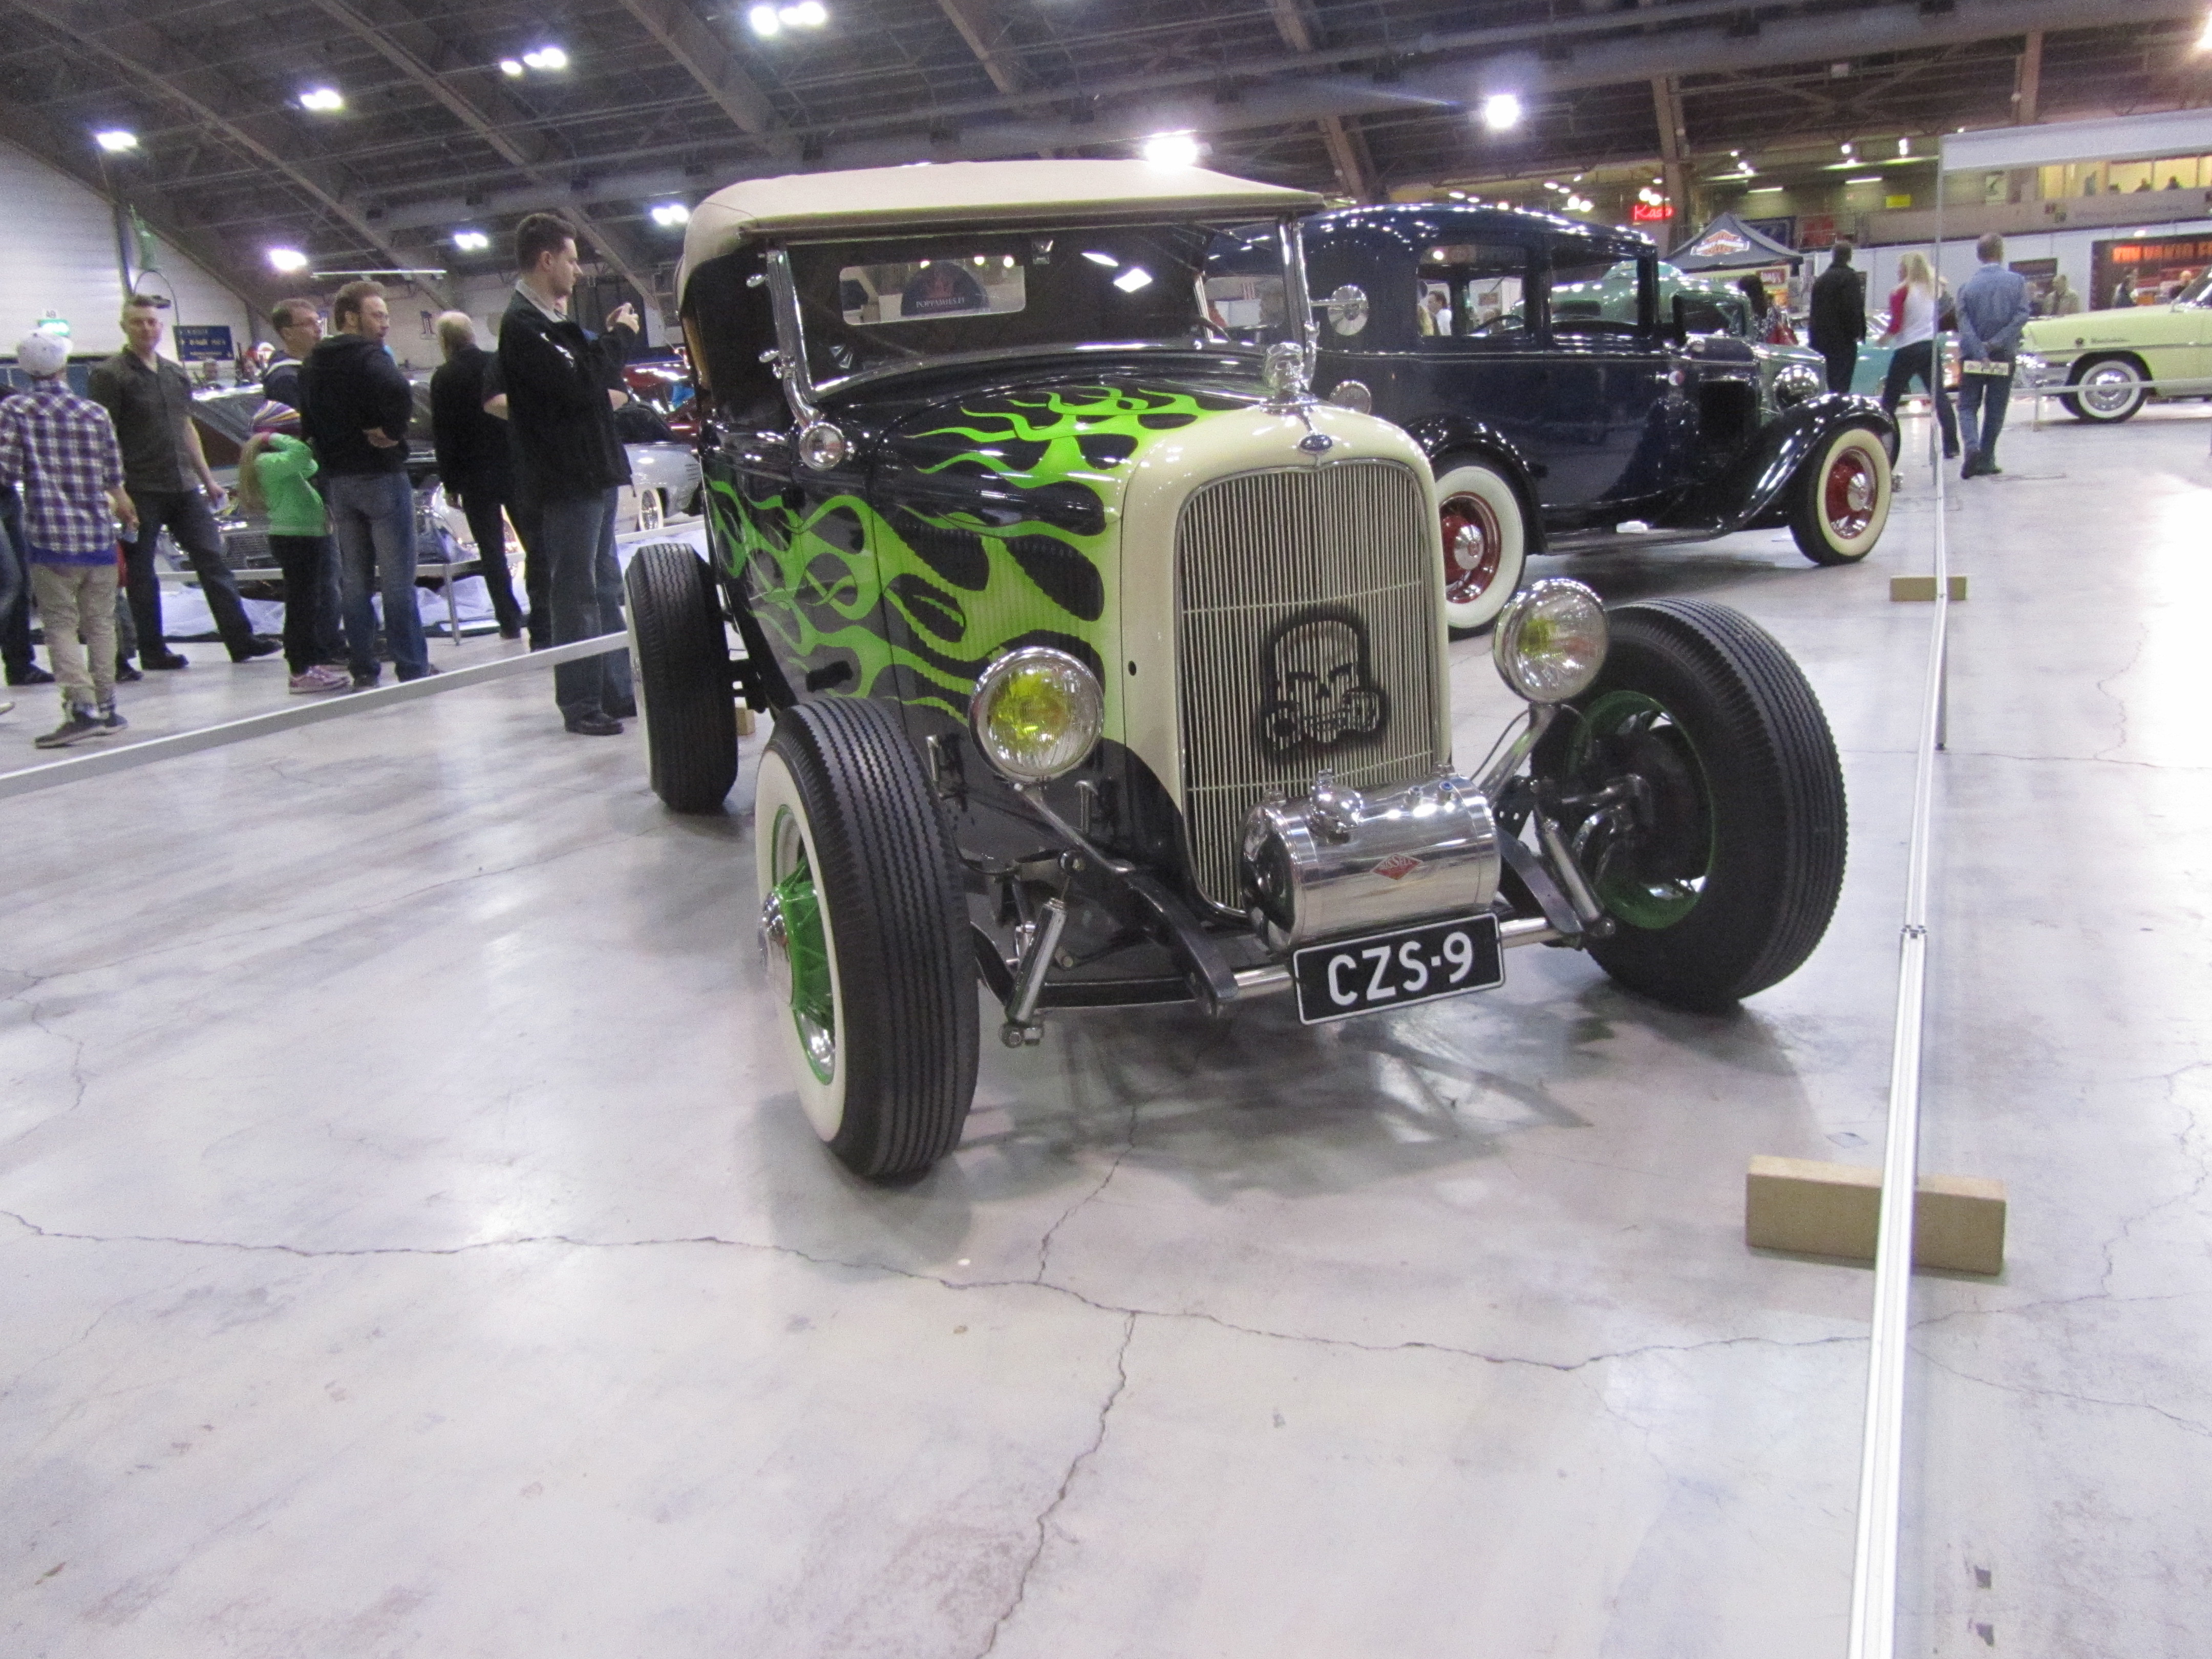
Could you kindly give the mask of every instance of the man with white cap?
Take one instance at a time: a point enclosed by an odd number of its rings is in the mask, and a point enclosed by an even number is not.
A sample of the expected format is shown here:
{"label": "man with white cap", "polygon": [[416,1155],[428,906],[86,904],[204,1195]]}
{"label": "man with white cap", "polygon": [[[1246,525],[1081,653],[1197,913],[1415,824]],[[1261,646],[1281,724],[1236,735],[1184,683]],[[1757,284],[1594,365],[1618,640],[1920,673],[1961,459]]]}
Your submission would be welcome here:
{"label": "man with white cap", "polygon": [[24,553],[65,712],[61,726],[33,740],[40,748],[60,748],[122,730],[126,723],[114,708],[117,523],[135,534],[138,515],[124,487],[123,459],[111,419],[103,407],[70,391],[64,377],[67,345],[56,336],[35,331],[17,344],[17,364],[33,380],[29,390],[0,402],[0,482],[21,487],[23,496]]}

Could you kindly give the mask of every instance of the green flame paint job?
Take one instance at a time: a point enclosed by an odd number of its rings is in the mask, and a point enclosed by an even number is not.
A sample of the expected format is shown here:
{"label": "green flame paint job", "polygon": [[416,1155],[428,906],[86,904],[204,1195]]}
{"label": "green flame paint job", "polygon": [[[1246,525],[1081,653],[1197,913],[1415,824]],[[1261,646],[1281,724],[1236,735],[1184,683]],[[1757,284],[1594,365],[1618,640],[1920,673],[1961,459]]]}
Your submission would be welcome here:
{"label": "green flame paint job", "polygon": [[743,582],[752,608],[794,686],[928,706],[963,721],[975,678],[993,656],[1018,643],[1053,643],[1087,660],[1103,679],[1109,733],[1121,730],[1118,656],[1119,517],[1125,482],[1142,451],[1171,434],[1255,399],[1139,384],[1103,383],[1021,388],[967,396],[908,415],[874,449],[870,496],[844,493],[793,507],[796,491],[756,497],[763,481],[709,476],[711,521],[720,558]]}

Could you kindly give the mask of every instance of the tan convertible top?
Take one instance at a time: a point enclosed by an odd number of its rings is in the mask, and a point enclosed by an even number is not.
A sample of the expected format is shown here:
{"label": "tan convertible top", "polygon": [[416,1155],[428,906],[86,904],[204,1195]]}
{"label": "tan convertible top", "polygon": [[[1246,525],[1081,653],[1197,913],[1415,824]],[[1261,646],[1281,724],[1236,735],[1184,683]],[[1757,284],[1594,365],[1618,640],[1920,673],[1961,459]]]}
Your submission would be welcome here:
{"label": "tan convertible top", "polygon": [[1035,160],[961,162],[798,174],[743,181],[715,192],[693,211],[686,237],[678,291],[693,269],[754,239],[886,235],[939,228],[1084,226],[1157,219],[1249,216],[1255,219],[1319,210],[1325,204],[1310,192],[1245,180],[1203,168],[1160,166],[1131,160]]}

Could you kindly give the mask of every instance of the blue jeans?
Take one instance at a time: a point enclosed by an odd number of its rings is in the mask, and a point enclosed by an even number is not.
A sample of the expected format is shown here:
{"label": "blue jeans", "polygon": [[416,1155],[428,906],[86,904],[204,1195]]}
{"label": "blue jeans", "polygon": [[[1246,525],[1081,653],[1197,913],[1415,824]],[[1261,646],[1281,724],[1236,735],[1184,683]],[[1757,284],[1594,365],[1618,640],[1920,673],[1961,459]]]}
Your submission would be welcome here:
{"label": "blue jeans", "polygon": [[1967,373],[1963,375],[1960,398],[1966,450],[1971,454],[1978,453],[1984,464],[1993,464],[1996,443],[2005,422],[2014,381],[2013,374],[1999,376]]}
{"label": "blue jeans", "polygon": [[[542,555],[547,563],[554,645],[558,645],[624,629],[622,579],[614,551],[614,519],[618,491],[610,489],[592,495],[545,501],[539,507],[536,544],[530,551],[533,567]],[[635,708],[628,651],[618,651],[561,665],[554,671],[556,701],[565,719]]]}
{"label": "blue jeans", "polygon": [[323,476],[322,484],[338,556],[348,653],[352,671],[357,678],[373,678],[378,671],[374,643],[375,623],[370,601],[372,587],[382,596],[386,634],[399,680],[414,680],[431,672],[416,599],[415,499],[404,472]]}

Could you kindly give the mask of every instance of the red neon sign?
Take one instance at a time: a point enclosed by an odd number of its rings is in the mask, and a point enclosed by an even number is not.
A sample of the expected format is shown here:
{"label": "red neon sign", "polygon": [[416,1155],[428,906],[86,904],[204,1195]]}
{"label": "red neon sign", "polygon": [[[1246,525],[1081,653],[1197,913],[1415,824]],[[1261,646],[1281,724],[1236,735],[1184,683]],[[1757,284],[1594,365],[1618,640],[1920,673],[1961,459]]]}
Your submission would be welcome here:
{"label": "red neon sign", "polygon": [[1632,204],[1632,222],[1654,222],[1669,220],[1674,216],[1671,203],[1663,203],[1655,205],[1638,201]]}

